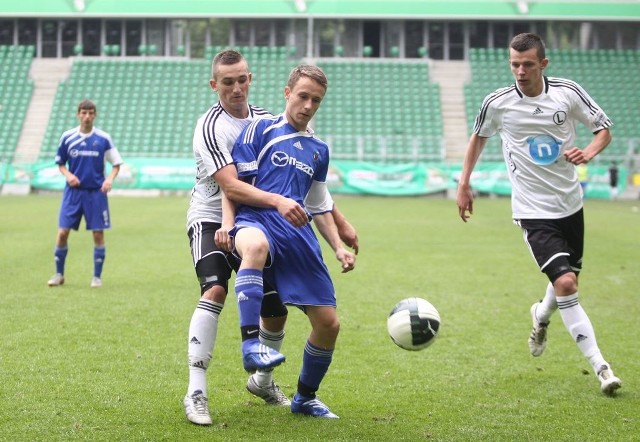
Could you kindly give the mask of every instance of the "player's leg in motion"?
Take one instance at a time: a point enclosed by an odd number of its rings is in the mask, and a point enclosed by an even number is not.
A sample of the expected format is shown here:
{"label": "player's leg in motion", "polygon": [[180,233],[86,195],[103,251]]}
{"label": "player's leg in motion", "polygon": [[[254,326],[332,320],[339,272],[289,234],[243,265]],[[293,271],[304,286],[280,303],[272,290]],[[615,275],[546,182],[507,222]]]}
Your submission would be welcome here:
{"label": "player's leg in motion", "polygon": [[51,287],[58,286],[64,284],[64,275],[66,258],[68,253],[68,239],[70,231],[69,229],[59,228],[54,251],[54,256],[56,272],[48,281],[48,285]]}
{"label": "player's leg in motion", "polygon": [[[287,309],[282,303],[276,291],[265,288],[261,309],[261,317],[259,335],[260,343],[270,348],[280,352],[285,334],[284,329],[288,313]],[[258,369],[256,372],[249,376],[246,387],[248,391],[256,396],[261,398],[269,405],[290,406],[291,402],[288,397],[284,394],[278,385],[273,381],[273,368]]]}
{"label": "player's leg in motion", "polygon": [[577,274],[570,272],[562,275],[554,281],[554,286],[557,296],[557,302],[560,314],[567,329],[583,354],[587,358],[600,382],[602,392],[606,394],[612,394],[621,387],[622,383],[614,374],[610,366],[603,357],[597,344],[595,333],[589,318],[579,303],[578,295]]}
{"label": "player's leg in motion", "polygon": [[250,372],[260,369],[265,369],[276,366],[285,361],[285,356],[275,350],[260,343],[259,337],[260,325],[260,315],[263,296],[263,271],[269,252],[268,240],[262,231],[253,227],[245,227],[238,230],[235,234],[235,247],[242,260],[235,281],[235,289],[239,312],[242,342],[243,363],[245,370]]}
{"label": "player's leg in motion", "polygon": [[541,355],[545,350],[547,343],[547,333],[551,315],[557,310],[557,304],[555,290],[552,283],[549,282],[543,299],[539,302],[534,303],[531,307],[530,311],[532,318],[533,328],[528,340],[531,354],[536,357]]}
{"label": "player's leg in motion", "polygon": [[297,391],[293,399],[291,407],[292,412],[316,417],[331,418],[339,418],[327,406],[316,397],[316,393],[331,363],[334,350],[340,326],[339,321],[335,307],[327,306],[306,306],[305,310],[312,325],[312,331],[306,343],[303,355],[303,363],[298,381]]}
{"label": "player's leg in motion", "polygon": [[219,317],[223,308],[226,295],[225,287],[215,285],[206,290],[200,299],[192,316],[189,328],[188,343],[189,378],[188,390],[184,400],[185,411],[188,419],[194,423],[202,425],[210,425],[212,421],[209,413],[208,404],[207,381],[206,373],[212,357],[218,329]]}
{"label": "player's leg in motion", "polygon": [[106,249],[104,235],[104,230],[93,230],[94,247],[94,251],[93,255],[94,261],[94,271],[92,280],[90,284],[92,288],[98,288],[102,286],[101,276],[106,255]]}
{"label": "player's leg in motion", "polygon": [[210,425],[212,421],[209,412],[207,386],[207,370],[212,358],[217,335],[219,319],[227,294],[227,286],[231,271],[224,252],[216,248],[214,239],[216,229],[220,226],[210,223],[196,223],[189,230],[190,245],[196,274],[199,280],[201,296],[193,313],[189,327],[188,346],[189,383],[187,393],[184,398],[185,413],[191,422],[202,425]]}

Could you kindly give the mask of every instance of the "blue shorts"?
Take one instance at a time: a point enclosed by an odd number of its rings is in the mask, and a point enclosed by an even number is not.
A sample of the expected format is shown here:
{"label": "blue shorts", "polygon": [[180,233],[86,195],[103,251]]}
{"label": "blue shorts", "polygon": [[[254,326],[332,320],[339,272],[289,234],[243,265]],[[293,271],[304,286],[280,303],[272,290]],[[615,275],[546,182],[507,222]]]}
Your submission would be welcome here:
{"label": "blue shorts", "polygon": [[243,227],[255,227],[263,231],[269,241],[271,265],[264,270],[264,279],[275,287],[283,303],[301,306],[336,306],[335,290],[327,268],[323,260],[320,245],[311,224],[298,228],[293,226],[275,210],[254,209],[244,206],[236,216],[236,225],[230,233],[232,235]]}
{"label": "blue shorts", "polygon": [[59,228],[78,230],[81,219],[84,215],[87,230],[103,230],[111,228],[108,204],[107,195],[99,189],[93,190],[80,189],[67,186],[64,190],[59,217]]}

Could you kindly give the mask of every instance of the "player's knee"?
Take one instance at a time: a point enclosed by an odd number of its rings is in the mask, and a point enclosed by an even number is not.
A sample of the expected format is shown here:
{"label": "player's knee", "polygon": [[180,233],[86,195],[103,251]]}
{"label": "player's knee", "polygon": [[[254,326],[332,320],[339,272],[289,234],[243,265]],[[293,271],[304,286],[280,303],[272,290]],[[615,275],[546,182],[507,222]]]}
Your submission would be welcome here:
{"label": "player's knee", "polygon": [[262,261],[266,262],[269,251],[269,246],[268,241],[263,232],[256,228],[243,228],[236,234],[235,243],[236,249],[239,253],[243,261]]}
{"label": "player's knee", "polygon": [[224,304],[227,294],[227,287],[221,284],[217,281],[201,281],[201,297],[207,300],[219,303]]}
{"label": "player's knee", "polygon": [[266,261],[267,256],[269,251],[268,243],[265,241],[259,241],[255,242],[247,243],[242,246],[242,260],[255,260]]}
{"label": "player's knee", "polygon": [[340,327],[340,322],[337,316],[327,316],[318,321],[317,322],[315,328],[325,336],[332,336],[337,337],[339,333]]}
{"label": "player's knee", "polygon": [[284,328],[284,323],[286,322],[286,318],[288,314],[288,309],[281,301],[277,293],[275,292],[265,293],[262,302],[260,316],[264,319],[274,323],[282,323],[282,328],[267,328],[270,330],[280,330]]}
{"label": "player's knee", "polygon": [[555,291],[558,295],[569,295],[577,292],[577,279],[574,273],[568,272],[559,276],[553,283]]}

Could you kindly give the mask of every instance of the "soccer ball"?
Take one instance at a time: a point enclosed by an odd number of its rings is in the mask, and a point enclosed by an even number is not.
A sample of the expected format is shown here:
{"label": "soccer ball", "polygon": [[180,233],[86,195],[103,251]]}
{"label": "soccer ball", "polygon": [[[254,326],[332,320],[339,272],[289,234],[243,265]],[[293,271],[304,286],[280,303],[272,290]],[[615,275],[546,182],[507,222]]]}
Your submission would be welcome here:
{"label": "soccer ball", "polygon": [[406,350],[416,351],[421,350],[426,348],[434,342],[439,330],[440,324],[440,318],[439,313],[433,305],[424,299],[414,297],[401,300],[391,311],[387,320],[387,328],[389,335],[395,344]]}

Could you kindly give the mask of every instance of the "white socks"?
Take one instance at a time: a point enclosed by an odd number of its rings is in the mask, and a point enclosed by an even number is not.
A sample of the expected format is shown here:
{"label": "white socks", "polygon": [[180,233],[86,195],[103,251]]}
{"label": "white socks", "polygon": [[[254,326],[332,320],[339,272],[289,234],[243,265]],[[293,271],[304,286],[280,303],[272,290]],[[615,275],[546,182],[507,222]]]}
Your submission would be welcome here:
{"label": "white socks", "polygon": [[589,361],[595,372],[603,365],[608,365],[604,359],[598,347],[594,330],[589,318],[579,303],[577,291],[575,294],[561,297],[557,297],[557,304],[563,321],[567,329],[583,354]]}
{"label": "white socks", "polygon": [[546,290],[545,295],[540,304],[538,304],[536,311],[536,316],[539,322],[548,323],[550,318],[553,313],[557,310],[558,306],[556,299],[555,291],[552,283],[549,282]]}
{"label": "white socks", "polygon": [[189,379],[188,394],[191,395],[195,391],[200,390],[206,398],[207,396],[207,388],[206,371],[212,356],[217,333],[219,316],[224,305],[201,298],[194,312],[190,323],[188,339]]}

